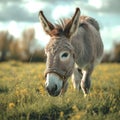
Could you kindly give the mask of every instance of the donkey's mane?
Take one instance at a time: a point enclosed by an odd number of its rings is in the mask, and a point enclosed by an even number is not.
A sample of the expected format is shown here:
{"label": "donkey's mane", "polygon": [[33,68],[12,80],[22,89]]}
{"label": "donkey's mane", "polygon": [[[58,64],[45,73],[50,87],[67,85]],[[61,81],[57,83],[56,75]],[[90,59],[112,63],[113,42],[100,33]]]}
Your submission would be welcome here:
{"label": "donkey's mane", "polygon": [[51,32],[50,34],[53,36],[59,36],[64,35],[64,31],[65,27],[70,20],[66,19],[61,19],[57,21],[58,22],[54,24],[54,28],[55,27]]}
{"label": "donkey's mane", "polygon": [[[69,18],[65,19],[64,18],[59,20],[58,20],[56,24],[54,24],[55,28],[52,30],[50,34],[53,36],[59,36],[64,35],[64,30],[66,26],[70,20]],[[84,27],[82,28],[87,29],[88,24],[86,23],[88,23],[95,27],[98,32],[100,28],[98,22],[93,18],[86,16],[81,16],[80,18],[80,22],[79,27]]]}

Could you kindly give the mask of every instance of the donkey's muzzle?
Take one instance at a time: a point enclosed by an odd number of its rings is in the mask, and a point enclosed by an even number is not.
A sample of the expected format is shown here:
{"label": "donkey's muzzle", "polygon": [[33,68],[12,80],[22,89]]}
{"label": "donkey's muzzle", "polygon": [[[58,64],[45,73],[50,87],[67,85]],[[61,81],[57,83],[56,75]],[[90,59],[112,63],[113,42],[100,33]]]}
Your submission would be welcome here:
{"label": "donkey's muzzle", "polygon": [[46,84],[44,85],[46,85],[46,89],[51,96],[57,96],[62,93],[60,92],[63,91],[64,87],[69,76],[71,75],[72,71],[71,70],[69,71],[63,71],[56,68],[47,68],[45,71]]}
{"label": "donkey's muzzle", "polygon": [[59,77],[60,76],[55,73],[47,73],[46,78],[45,86],[47,91],[49,94],[49,95],[54,96],[58,96],[60,94],[63,84],[63,80]]}

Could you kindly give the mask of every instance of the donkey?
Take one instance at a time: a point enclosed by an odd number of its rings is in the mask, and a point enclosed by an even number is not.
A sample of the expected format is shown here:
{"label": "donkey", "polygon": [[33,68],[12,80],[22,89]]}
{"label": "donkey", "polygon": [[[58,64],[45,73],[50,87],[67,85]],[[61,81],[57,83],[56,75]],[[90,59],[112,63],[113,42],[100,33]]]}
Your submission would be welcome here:
{"label": "donkey", "polygon": [[91,84],[91,75],[95,66],[101,61],[103,53],[103,45],[100,34],[98,22],[94,19],[90,17],[86,16],[80,16],[80,9],[78,8],[77,7],[74,16],[70,19],[63,20],[58,24],[54,25],[47,20],[42,11],[39,12],[39,18],[41,22],[43,28],[46,33],[50,36],[50,40],[45,49],[45,52],[47,56],[45,75],[46,80],[45,85],[45,86],[48,92],[51,96],[57,96],[65,93],[67,89],[68,85],[68,79],[72,74],[72,80],[74,88],[78,90],[81,88],[85,96],[89,93],[89,91]]}

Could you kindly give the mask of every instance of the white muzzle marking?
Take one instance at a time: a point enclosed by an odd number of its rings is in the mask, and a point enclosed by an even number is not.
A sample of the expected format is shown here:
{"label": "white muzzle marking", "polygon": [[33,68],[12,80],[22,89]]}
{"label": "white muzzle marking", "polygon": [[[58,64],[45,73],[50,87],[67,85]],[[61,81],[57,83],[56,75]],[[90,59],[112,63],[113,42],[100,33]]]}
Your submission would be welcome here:
{"label": "white muzzle marking", "polygon": [[57,96],[60,92],[62,88],[63,84],[63,82],[57,74],[53,73],[48,73],[46,77],[46,83],[45,84],[48,91],[50,95],[55,96]]}

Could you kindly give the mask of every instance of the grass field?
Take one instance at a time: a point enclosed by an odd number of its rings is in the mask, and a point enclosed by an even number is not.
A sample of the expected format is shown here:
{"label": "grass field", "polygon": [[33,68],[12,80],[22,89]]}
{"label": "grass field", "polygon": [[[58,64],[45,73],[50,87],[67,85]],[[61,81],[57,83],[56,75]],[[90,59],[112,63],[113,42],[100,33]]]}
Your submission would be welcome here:
{"label": "grass field", "polygon": [[0,63],[0,120],[119,120],[120,118],[120,64],[102,64],[96,67],[94,72],[92,76],[92,85],[90,93],[88,97],[84,99],[82,91],[78,92],[76,92],[73,88],[71,81],[70,82],[68,90],[64,96],[58,97],[52,97],[48,95],[44,88],[44,84],[45,80],[43,75],[45,67],[45,63],[24,63],[12,61],[8,62],[4,62]]}

